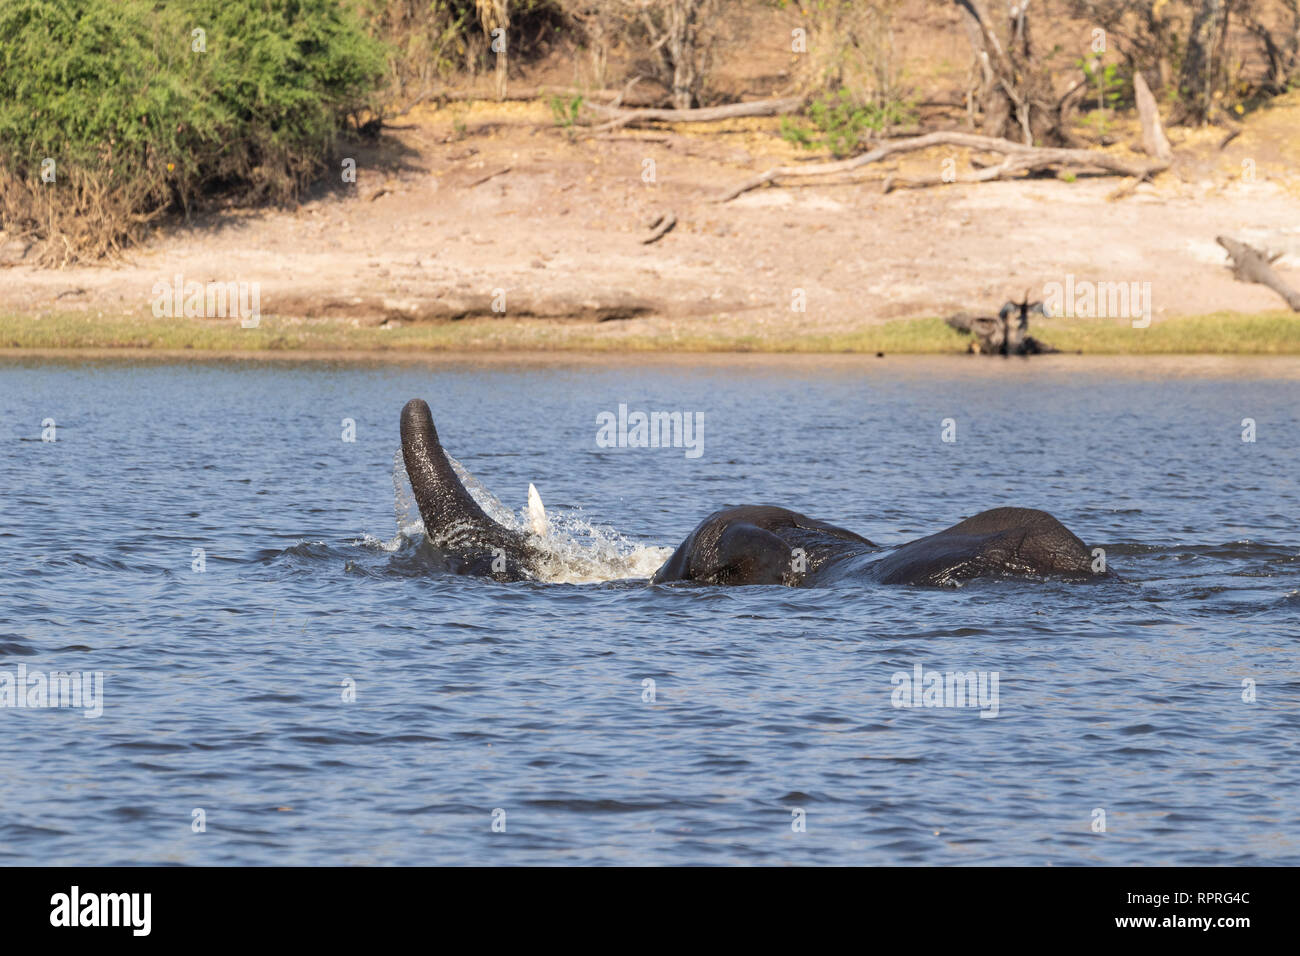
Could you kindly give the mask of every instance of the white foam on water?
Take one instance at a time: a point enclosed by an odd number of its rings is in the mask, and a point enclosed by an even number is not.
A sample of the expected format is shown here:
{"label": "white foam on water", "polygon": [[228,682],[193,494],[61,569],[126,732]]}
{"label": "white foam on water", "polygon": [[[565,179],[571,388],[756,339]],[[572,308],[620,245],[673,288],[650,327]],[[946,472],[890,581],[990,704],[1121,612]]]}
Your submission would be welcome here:
{"label": "white foam on water", "polygon": [[[643,545],[629,540],[612,528],[591,523],[578,513],[553,510],[544,512],[545,521],[537,522],[540,498],[534,506],[531,501],[516,512],[507,507],[455,458],[448,455],[448,461],[466,489],[488,516],[503,526],[527,534],[531,543],[542,555],[536,570],[538,580],[548,583],[594,583],[632,578],[649,578],[673,552],[671,548]],[[400,448],[394,455],[393,483],[395,492],[394,505],[397,533],[390,541],[382,541],[366,534],[365,543],[393,553],[425,530],[405,470]]]}
{"label": "white foam on water", "polygon": [[[673,552],[670,548],[643,545],[628,541],[614,529],[590,523],[578,513],[548,512],[548,526],[546,535],[530,534],[531,543],[543,554],[537,569],[539,579],[551,583],[590,583],[631,578],[649,578]],[[528,511],[525,507],[515,525],[524,531]]]}

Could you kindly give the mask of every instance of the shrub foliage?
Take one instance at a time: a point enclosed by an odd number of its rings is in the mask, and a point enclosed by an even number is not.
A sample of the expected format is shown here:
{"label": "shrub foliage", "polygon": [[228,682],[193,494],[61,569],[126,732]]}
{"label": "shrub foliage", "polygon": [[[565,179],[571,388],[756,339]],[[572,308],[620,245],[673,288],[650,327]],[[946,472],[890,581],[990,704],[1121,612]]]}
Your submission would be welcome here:
{"label": "shrub foliage", "polygon": [[187,210],[201,197],[219,191],[251,200],[284,202],[293,198],[327,163],[346,114],[358,108],[385,72],[385,50],[337,0],[82,0],[8,0],[0,5],[0,229],[36,242],[39,260],[57,263],[114,252],[138,237],[149,222],[170,211]]}

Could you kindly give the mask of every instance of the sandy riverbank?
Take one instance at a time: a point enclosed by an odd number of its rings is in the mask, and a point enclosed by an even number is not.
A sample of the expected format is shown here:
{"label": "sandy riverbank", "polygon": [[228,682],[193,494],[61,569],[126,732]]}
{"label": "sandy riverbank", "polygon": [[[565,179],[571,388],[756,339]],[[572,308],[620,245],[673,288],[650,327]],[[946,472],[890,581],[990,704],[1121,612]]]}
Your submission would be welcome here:
{"label": "sandy riverbank", "polygon": [[[991,314],[1008,298],[1040,297],[1049,282],[1149,282],[1152,328],[1141,333],[1109,318],[1081,318],[1033,329],[1057,347],[1108,352],[1187,351],[1297,352],[1300,342],[1286,322],[1300,323],[1271,290],[1235,281],[1214,236],[1227,233],[1284,254],[1277,270],[1292,277],[1300,260],[1300,174],[1290,145],[1300,118],[1300,91],[1251,116],[1242,135],[1220,151],[1211,133],[1180,132],[1178,168],[1112,202],[1115,178],[1035,179],[881,192],[886,174],[929,171],[946,157],[936,150],[864,169],[850,181],[760,189],[725,204],[715,201],[726,189],[772,164],[809,158],[777,135],[778,120],[758,119],[599,135],[556,128],[545,103],[462,104],[419,110],[376,146],[357,147],[358,183],[320,193],[297,208],[214,212],[165,230],[121,261],[46,271],[20,262],[0,270],[0,346],[33,348],[142,346],[230,351],[273,349],[571,349],[960,351],[964,343],[935,319],[960,310]],[[154,319],[154,287],[180,275],[185,282],[256,283],[265,329],[244,330],[224,319]],[[678,226],[655,244],[643,245],[649,219],[663,209],[676,213]],[[1160,327],[1190,318],[1200,323],[1173,335]]]}

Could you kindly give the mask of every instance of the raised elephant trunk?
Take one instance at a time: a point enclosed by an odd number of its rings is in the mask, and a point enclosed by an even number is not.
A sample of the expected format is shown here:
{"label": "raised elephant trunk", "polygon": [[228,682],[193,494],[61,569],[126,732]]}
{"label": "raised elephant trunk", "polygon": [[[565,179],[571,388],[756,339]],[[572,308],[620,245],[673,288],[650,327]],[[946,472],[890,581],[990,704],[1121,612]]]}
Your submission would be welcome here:
{"label": "raised elephant trunk", "polygon": [[466,489],[456,474],[439,441],[429,407],[423,400],[413,399],[404,406],[401,416],[401,435],[403,459],[428,540],[449,558],[452,569],[460,573],[480,574],[508,579],[526,577],[530,560],[534,553],[523,533],[502,526],[487,515]]}

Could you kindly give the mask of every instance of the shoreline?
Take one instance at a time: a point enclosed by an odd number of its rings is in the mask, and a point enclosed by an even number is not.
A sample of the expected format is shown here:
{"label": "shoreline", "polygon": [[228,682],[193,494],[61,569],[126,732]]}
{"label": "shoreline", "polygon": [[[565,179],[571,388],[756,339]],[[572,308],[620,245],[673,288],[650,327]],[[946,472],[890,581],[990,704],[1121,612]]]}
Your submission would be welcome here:
{"label": "shoreline", "polygon": [[1040,373],[1080,372],[1135,377],[1265,377],[1300,380],[1300,355],[1222,354],[1098,355],[1070,354],[1010,357],[951,354],[897,354],[880,357],[867,353],[672,351],[627,353],[573,350],[451,350],[428,352],[382,350],[212,351],[143,348],[0,348],[0,364],[122,363],[159,365],[251,362],[269,365],[375,365],[485,366],[530,368],[583,367],[711,367],[722,370],[833,374],[870,372],[876,370],[929,372],[941,368],[948,377],[1031,377]]}
{"label": "shoreline", "polygon": [[[345,359],[421,362],[445,354],[632,355],[640,362],[653,355],[824,355],[965,357],[972,339],[935,316],[899,319],[859,325],[850,317],[835,326],[810,329],[794,318],[757,322],[719,315],[700,317],[653,316],[602,322],[537,319],[471,319],[431,323],[388,319],[378,323],[348,319],[263,316],[256,328],[242,329],[238,319],[175,319],[88,310],[37,314],[0,311],[0,353],[6,356],[156,354],[173,359],[298,357],[303,360]],[[1134,328],[1129,321],[1103,318],[1053,318],[1032,322],[1030,333],[1058,349],[1061,356],[1300,356],[1300,314],[1280,310],[1248,313],[1225,312],[1156,319],[1146,328]]]}

